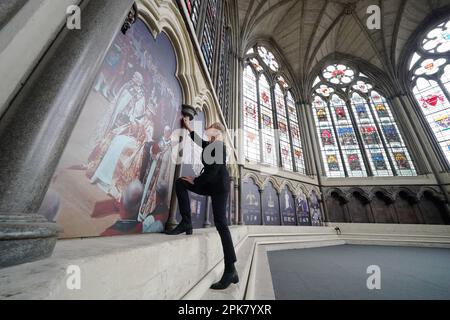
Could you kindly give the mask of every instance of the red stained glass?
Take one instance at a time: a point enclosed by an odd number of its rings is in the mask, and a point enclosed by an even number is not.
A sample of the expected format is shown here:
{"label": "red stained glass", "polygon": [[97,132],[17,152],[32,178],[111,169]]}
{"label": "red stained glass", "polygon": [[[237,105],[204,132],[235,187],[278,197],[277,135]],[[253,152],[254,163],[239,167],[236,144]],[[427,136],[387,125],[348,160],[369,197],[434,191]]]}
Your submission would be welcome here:
{"label": "red stained glass", "polygon": [[435,107],[440,101],[441,103],[445,100],[443,95],[430,95],[425,98],[421,98],[420,101],[421,103],[422,101],[422,107],[426,109],[430,107]]}
{"label": "red stained glass", "polygon": [[269,103],[270,99],[269,95],[268,95],[264,90],[261,95],[261,97],[264,103],[267,104]]}
{"label": "red stained glass", "polygon": [[332,75],[334,78],[341,79],[345,74],[343,70],[336,70],[332,72]]}

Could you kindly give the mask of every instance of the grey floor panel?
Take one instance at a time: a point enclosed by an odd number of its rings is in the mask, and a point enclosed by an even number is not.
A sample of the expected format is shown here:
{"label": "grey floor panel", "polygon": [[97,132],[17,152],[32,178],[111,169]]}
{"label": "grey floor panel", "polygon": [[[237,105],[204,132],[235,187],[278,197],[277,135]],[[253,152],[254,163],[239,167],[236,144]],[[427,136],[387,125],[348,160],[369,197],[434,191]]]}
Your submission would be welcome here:
{"label": "grey floor panel", "polygon": [[[340,246],[306,249],[296,249],[268,252],[269,261],[276,298],[283,300],[312,300],[359,299],[363,300],[372,299],[450,299],[450,249],[405,247],[371,246],[344,245]],[[367,272],[368,266],[379,266],[381,273],[381,290],[368,290],[367,281],[370,276]]]}

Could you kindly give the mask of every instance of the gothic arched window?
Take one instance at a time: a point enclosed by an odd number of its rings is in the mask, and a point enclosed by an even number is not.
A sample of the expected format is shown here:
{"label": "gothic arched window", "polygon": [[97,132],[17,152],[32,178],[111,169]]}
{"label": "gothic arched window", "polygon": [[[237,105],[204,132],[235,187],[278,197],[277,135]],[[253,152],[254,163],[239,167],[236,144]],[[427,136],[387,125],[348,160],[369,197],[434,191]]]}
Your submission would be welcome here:
{"label": "gothic arched window", "polygon": [[220,43],[219,64],[216,88],[218,97],[225,120],[229,126],[232,124],[230,105],[231,99],[231,87],[232,51],[231,26],[229,10],[227,3],[223,4],[222,26],[220,32]]}
{"label": "gothic arched window", "polygon": [[244,147],[245,151],[245,157],[250,161],[255,162],[259,162],[261,157],[260,150],[259,129],[259,125],[257,85],[257,80],[253,70],[249,65],[245,68],[243,80],[244,86],[243,90],[244,100],[244,105],[243,109],[244,115],[244,130],[246,134]]}
{"label": "gothic arched window", "polygon": [[233,27],[231,21],[231,14],[229,2],[224,0],[184,0],[188,17],[191,20],[197,40],[210,76],[216,90],[217,96],[226,122],[231,128],[232,122],[232,116],[230,108],[231,101],[233,76],[232,71],[233,62],[232,35]]}
{"label": "gothic arched window", "polygon": [[273,167],[281,166],[285,170],[298,172],[302,174],[306,174],[301,134],[301,129],[296,106],[289,85],[280,73],[280,66],[272,52],[260,45],[247,51],[246,64],[243,77],[243,90],[244,146],[244,153],[247,161],[259,163]]}
{"label": "gothic arched window", "polygon": [[416,176],[414,165],[387,101],[382,94],[375,90],[368,77],[347,65],[339,64],[333,64],[326,67],[316,80],[314,84],[314,92],[312,106],[325,172],[328,177],[356,177],[379,176]]}
{"label": "gothic arched window", "polygon": [[201,0],[185,0],[187,9],[192,22],[195,29],[198,27],[200,18],[201,10]]}
{"label": "gothic arched window", "polygon": [[434,135],[448,162],[450,162],[450,63],[449,59],[450,45],[450,20],[449,19],[430,29],[418,44],[417,50],[413,55],[410,66],[410,74],[412,86],[412,91],[420,107],[423,116],[429,124]]}

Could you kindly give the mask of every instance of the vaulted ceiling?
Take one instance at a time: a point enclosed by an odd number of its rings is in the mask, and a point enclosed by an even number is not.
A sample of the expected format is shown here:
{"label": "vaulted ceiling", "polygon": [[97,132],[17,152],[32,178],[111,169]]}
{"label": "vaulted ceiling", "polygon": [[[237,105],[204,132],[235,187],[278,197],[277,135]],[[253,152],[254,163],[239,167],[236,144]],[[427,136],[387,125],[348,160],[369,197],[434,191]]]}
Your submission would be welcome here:
{"label": "vaulted ceiling", "polygon": [[[303,82],[314,67],[323,58],[335,52],[351,55],[365,60],[369,62],[388,73],[393,72],[398,64],[402,50],[411,35],[425,18],[432,12],[450,4],[450,0],[294,0],[237,0],[239,12],[240,32],[243,47],[240,49],[244,50],[256,40],[266,40],[274,43],[288,64],[297,81]],[[365,26],[368,18],[367,8],[375,3],[381,7],[382,25],[381,30],[370,30]]]}

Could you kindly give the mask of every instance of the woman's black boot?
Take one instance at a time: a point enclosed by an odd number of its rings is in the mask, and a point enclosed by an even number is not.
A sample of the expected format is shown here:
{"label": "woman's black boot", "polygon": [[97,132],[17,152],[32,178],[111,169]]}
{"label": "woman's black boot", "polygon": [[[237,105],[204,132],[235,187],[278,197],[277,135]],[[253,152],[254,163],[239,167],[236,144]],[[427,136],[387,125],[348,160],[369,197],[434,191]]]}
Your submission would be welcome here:
{"label": "woman's black boot", "polygon": [[232,283],[236,285],[239,281],[238,273],[233,264],[232,266],[228,267],[225,268],[225,271],[220,281],[216,283],[213,284],[210,288],[214,290],[222,290],[227,289]]}
{"label": "woman's black boot", "polygon": [[191,224],[188,224],[184,222],[181,222],[177,227],[170,231],[167,231],[166,234],[169,235],[178,235],[184,233],[185,233],[188,235],[192,235],[193,233],[193,228]]}

